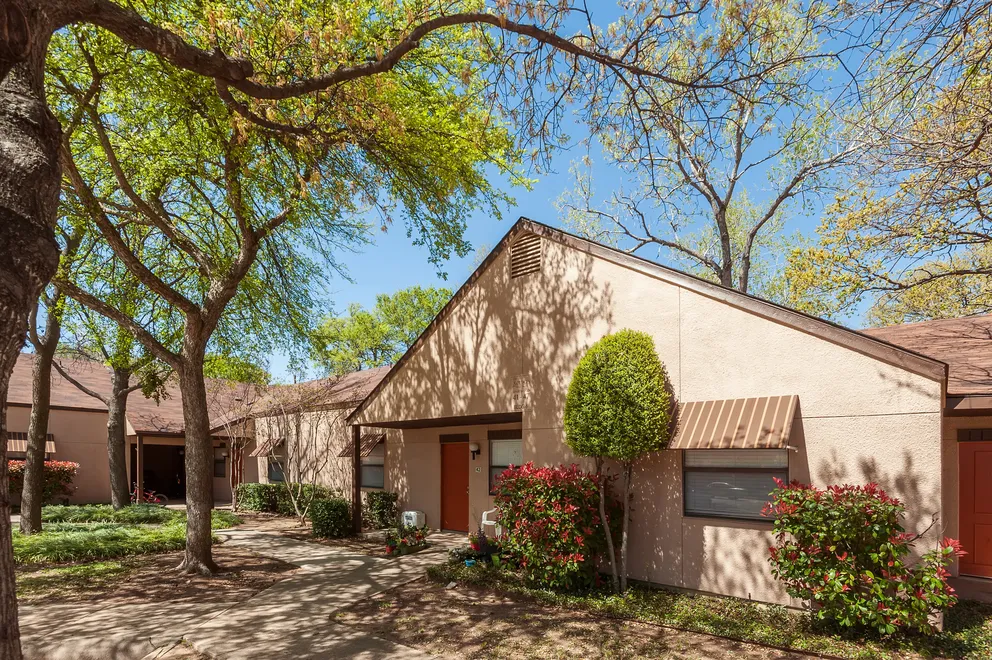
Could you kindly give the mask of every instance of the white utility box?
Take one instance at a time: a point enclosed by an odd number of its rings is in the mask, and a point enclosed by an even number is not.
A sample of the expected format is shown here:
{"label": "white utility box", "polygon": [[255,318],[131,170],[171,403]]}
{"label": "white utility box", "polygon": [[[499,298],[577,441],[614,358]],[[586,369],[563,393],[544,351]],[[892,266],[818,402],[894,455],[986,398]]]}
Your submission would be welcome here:
{"label": "white utility box", "polygon": [[401,517],[401,521],[404,527],[415,527],[420,528],[425,526],[425,514],[421,511],[403,511]]}

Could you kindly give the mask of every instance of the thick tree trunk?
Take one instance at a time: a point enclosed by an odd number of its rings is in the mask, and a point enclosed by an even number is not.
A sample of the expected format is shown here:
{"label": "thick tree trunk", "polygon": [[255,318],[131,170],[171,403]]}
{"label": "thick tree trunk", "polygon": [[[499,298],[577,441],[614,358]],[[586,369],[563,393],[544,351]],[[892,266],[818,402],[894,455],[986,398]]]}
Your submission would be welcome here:
{"label": "thick tree trunk", "polygon": [[179,568],[184,572],[210,575],[218,569],[212,558],[211,511],[213,507],[213,451],[210,433],[206,391],[203,374],[203,350],[194,349],[187,352],[184,348],[184,360],[179,372],[179,379],[184,412],[187,524],[187,541],[184,559]]}
{"label": "thick tree trunk", "polygon": [[632,464],[625,464],[623,467],[624,478],[623,495],[623,519],[622,528],[621,555],[620,589],[621,593],[625,592],[627,588],[628,562],[628,535],[630,515],[629,509],[630,505],[632,480]]}
{"label": "thick tree trunk", "polygon": [[36,355],[32,375],[32,405],[29,423],[23,484],[21,496],[20,531],[24,534],[40,533],[42,529],[41,511],[43,504],[45,448],[47,437],[50,413],[52,363],[60,335],[60,326],[53,311],[49,308],[44,339],[36,345]]}
{"label": "thick tree trunk", "polygon": [[21,659],[12,548],[6,451],[6,403],[9,379],[26,334],[28,315],[42,290],[54,273],[58,262],[58,249],[53,232],[60,182],[58,148],[61,137],[60,126],[46,106],[43,86],[44,60],[48,39],[44,27],[31,25],[34,38],[27,60],[16,64],[5,58],[12,53],[5,51],[0,67],[0,135],[0,234],[0,311],[0,400],[4,407],[0,417],[0,659],[17,660]]}
{"label": "thick tree trunk", "polygon": [[611,585],[614,592],[619,592],[619,583],[615,549],[607,512],[606,507],[606,500],[607,496],[606,485],[606,475],[603,474],[603,460],[597,457],[596,462],[596,471],[599,481],[599,510],[601,521],[606,537],[607,548],[611,571]]}
{"label": "thick tree trunk", "polygon": [[127,369],[114,368],[112,375],[112,392],[107,401],[108,410],[107,443],[112,504],[115,510],[130,505],[130,487],[127,476],[126,453],[126,414],[131,372]]}

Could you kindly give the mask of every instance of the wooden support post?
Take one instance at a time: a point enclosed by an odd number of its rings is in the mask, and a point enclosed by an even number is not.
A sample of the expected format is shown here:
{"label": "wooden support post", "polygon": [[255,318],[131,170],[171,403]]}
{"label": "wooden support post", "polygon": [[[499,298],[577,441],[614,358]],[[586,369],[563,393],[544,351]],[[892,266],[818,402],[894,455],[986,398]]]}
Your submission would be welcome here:
{"label": "wooden support post", "polygon": [[353,479],[352,502],[353,529],[355,534],[360,534],[362,527],[361,476],[361,425],[355,425],[352,427],[353,437]]}
{"label": "wooden support post", "polygon": [[143,466],[144,468],[143,443],[143,437],[138,433],[136,443],[136,502],[140,504],[143,500],[144,494]]}

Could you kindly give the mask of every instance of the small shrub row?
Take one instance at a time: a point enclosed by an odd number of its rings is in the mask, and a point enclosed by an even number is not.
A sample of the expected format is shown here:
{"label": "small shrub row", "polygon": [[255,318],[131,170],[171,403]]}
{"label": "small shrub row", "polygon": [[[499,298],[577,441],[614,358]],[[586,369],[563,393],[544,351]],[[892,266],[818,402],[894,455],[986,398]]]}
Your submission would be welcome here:
{"label": "small shrub row", "polygon": [[399,556],[413,553],[428,547],[427,536],[429,532],[429,527],[410,527],[401,525],[397,528],[386,533],[386,550],[388,555],[393,556]]}
{"label": "small shrub row", "polygon": [[[598,476],[584,472],[574,465],[569,467],[536,467],[530,462],[523,466],[506,470],[497,478],[495,499],[499,522],[505,531],[501,546],[518,564],[529,584],[565,591],[583,590],[595,586],[599,579],[599,565],[606,548],[606,538],[599,513]],[[620,520],[620,505],[611,499],[607,504],[608,517],[613,524]]]}
{"label": "small shrub row", "polygon": [[[286,516],[295,516],[296,513],[288,486],[283,483],[243,483],[238,485],[237,499],[239,509],[251,511],[274,513]],[[305,501],[320,499],[327,499],[337,497],[335,492],[322,486],[306,484],[302,486],[301,499]]]}
{"label": "small shrub row", "polygon": [[[72,493],[72,484],[80,464],[69,461],[45,461],[43,471],[42,501],[48,503],[67,499]],[[8,492],[10,496],[18,496],[22,493],[25,467],[25,460],[9,460],[8,465]]]}
{"label": "small shrub row", "polygon": [[386,491],[368,491],[363,494],[363,518],[365,525],[373,529],[382,529],[391,527],[397,524],[398,516],[397,506],[398,494]]}
{"label": "small shrub row", "polygon": [[352,534],[352,519],[350,502],[340,497],[333,497],[313,500],[309,512],[312,525],[312,532],[315,537],[330,538],[341,538]]}

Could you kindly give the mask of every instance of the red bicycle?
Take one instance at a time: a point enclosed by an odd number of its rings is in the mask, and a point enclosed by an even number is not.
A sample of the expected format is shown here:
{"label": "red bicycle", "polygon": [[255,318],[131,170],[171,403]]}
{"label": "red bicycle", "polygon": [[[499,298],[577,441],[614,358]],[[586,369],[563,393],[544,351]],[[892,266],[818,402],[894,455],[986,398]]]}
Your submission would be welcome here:
{"label": "red bicycle", "polygon": [[[169,501],[167,497],[152,490],[144,490],[141,502],[146,503],[162,505],[167,505]],[[131,503],[138,503],[138,490],[136,487],[131,493]]]}

